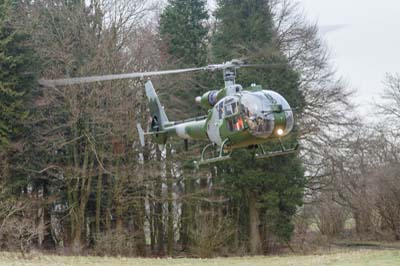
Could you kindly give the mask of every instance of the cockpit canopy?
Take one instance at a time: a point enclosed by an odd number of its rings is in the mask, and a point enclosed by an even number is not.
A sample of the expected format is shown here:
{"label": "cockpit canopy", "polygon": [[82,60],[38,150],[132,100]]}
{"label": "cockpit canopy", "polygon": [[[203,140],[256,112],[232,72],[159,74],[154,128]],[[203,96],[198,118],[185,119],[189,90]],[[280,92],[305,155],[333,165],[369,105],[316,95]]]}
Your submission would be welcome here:
{"label": "cockpit canopy", "polygon": [[[285,136],[292,130],[294,121],[293,114],[289,105],[285,99],[279,94],[273,91],[264,90],[254,92],[244,91],[232,96],[227,96],[215,105],[218,112],[218,119],[226,119],[228,128],[229,131],[233,132],[243,129],[245,121],[249,127],[251,134],[258,137],[265,138],[269,137],[276,130],[275,126],[284,127],[280,129],[284,132],[279,136]],[[284,112],[286,120],[286,124],[282,125],[275,121],[275,112]]]}
{"label": "cockpit canopy", "polygon": [[273,91],[262,90],[264,91],[250,92],[243,91],[240,99],[242,112],[246,121],[254,135],[261,137],[268,137],[273,133],[275,126],[275,122],[274,111],[282,111],[285,113],[286,123],[282,136],[287,135],[292,130],[294,121],[293,114],[287,101],[279,94]]}

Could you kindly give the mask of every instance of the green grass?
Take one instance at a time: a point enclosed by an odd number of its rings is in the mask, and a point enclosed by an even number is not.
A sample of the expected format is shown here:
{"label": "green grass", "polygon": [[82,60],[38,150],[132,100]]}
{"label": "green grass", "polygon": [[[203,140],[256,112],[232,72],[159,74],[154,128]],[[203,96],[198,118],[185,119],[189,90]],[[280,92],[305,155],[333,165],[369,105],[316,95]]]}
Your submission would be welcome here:
{"label": "green grass", "polygon": [[101,266],[106,265],[115,266],[119,265],[123,266],[127,265],[132,266],[196,266],[236,266],[243,265],[262,266],[266,265],[271,266],[307,266],[312,265],[325,266],[356,266],[360,265],[373,266],[396,266],[400,265],[400,251],[383,250],[379,251],[375,250],[364,250],[360,251],[352,251],[321,255],[293,256],[250,257],[232,258],[198,259],[151,259],[129,258],[90,257],[43,256],[36,255],[32,258],[27,260],[21,259],[19,255],[11,253],[0,253],[0,266],[9,266],[13,265],[30,266],[48,266],[52,265],[59,266]]}

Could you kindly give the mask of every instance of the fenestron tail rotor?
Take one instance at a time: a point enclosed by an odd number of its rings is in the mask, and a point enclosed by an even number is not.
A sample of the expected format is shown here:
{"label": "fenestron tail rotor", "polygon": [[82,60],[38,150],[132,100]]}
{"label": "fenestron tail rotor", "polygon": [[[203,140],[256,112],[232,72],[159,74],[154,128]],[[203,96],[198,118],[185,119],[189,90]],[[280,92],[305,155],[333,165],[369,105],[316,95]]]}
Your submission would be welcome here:
{"label": "fenestron tail rotor", "polygon": [[222,70],[233,69],[237,69],[243,67],[266,68],[282,66],[278,64],[246,64],[241,60],[236,59],[231,61],[220,64],[213,64],[203,67],[182,69],[170,70],[159,71],[143,72],[136,72],[123,74],[119,74],[103,75],[83,77],[69,78],[50,80],[44,79],[40,79],[39,82],[40,85],[46,87],[53,87],[74,85],[91,83],[107,81],[129,79],[140,78],[165,75],[185,73],[191,72],[206,71]]}

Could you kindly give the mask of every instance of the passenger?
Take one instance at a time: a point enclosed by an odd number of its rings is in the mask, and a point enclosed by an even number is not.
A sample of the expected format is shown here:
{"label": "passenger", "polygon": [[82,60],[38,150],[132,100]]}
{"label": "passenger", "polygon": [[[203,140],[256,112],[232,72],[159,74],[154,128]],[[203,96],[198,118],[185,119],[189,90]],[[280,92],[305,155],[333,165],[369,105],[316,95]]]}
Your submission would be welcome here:
{"label": "passenger", "polygon": [[239,130],[243,129],[244,125],[243,127],[243,121],[241,117],[239,117],[236,123],[236,129]]}

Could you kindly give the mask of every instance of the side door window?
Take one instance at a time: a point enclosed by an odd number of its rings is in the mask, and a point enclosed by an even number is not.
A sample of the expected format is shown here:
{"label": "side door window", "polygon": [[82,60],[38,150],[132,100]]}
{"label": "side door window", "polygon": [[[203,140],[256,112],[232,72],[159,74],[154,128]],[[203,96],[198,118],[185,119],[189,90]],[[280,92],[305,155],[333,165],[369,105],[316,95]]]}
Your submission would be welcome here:
{"label": "side door window", "polygon": [[238,115],[234,116],[233,116],[226,119],[227,121],[227,126],[229,131],[233,132],[242,130],[244,127],[244,125],[242,117]]}
{"label": "side door window", "polygon": [[227,117],[236,114],[238,111],[238,102],[233,99],[231,99],[225,102],[225,116]]}
{"label": "side door window", "polygon": [[224,114],[224,103],[222,102],[220,103],[219,103],[217,108],[218,112],[218,118],[221,120],[223,118]]}
{"label": "side door window", "polygon": [[236,99],[227,99],[225,102],[225,109],[224,107],[225,113],[225,118],[227,123],[227,127],[229,131],[233,132],[241,130],[244,126],[243,121],[241,117],[238,113],[239,113],[238,102]]}

